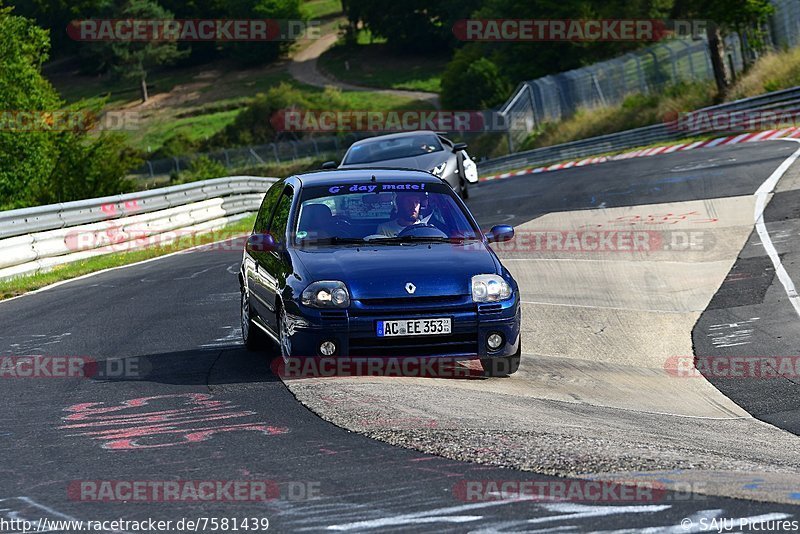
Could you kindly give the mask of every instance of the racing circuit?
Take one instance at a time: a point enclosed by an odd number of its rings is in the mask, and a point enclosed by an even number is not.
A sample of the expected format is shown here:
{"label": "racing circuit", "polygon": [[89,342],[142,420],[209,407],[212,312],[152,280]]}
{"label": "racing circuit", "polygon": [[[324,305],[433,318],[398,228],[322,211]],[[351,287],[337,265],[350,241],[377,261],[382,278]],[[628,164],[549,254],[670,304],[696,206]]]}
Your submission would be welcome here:
{"label": "racing circuit", "polygon": [[[237,273],[242,252],[211,247],[94,275],[1,303],[0,355],[40,354],[85,356],[98,361],[120,358],[141,370],[140,378],[3,380],[0,517],[100,518],[267,517],[277,531],[367,531],[508,532],[545,530],[615,532],[698,532],[681,526],[683,518],[718,517],[797,518],[800,493],[800,397],[796,377],[753,380],[681,375],[675,362],[724,356],[796,355],[800,317],[791,281],[800,279],[797,236],[800,231],[800,163],[793,162],[800,145],[791,141],[767,141],[745,145],[700,149],[486,182],[472,189],[468,204],[483,228],[505,223],[514,225],[519,233],[625,229],[671,236],[649,251],[497,250],[520,284],[523,302],[523,359],[519,373],[502,379],[448,379],[380,377],[281,380],[272,373],[267,355],[248,352],[241,346]],[[314,499],[281,498],[265,503],[84,502],[67,491],[76,480],[276,480],[283,494],[298,481],[313,482],[319,491]],[[659,502],[586,504],[529,499],[465,502],[454,488],[468,480],[553,480],[554,476],[663,484],[675,490]],[[180,420],[157,424],[164,413],[181,414]],[[671,238],[694,236],[693,247]]]}

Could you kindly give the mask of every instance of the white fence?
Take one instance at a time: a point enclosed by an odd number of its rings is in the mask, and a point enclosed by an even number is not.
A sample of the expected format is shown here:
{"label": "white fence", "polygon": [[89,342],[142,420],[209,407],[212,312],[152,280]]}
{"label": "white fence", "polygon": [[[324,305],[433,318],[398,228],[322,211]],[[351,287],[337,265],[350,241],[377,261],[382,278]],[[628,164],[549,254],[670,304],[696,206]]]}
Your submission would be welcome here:
{"label": "white fence", "polygon": [[47,271],[56,266],[118,251],[143,248],[153,243],[168,244],[185,235],[199,234],[216,230],[257,210],[266,191],[277,179],[244,176],[223,178],[130,194],[16,210],[0,212],[0,280]]}

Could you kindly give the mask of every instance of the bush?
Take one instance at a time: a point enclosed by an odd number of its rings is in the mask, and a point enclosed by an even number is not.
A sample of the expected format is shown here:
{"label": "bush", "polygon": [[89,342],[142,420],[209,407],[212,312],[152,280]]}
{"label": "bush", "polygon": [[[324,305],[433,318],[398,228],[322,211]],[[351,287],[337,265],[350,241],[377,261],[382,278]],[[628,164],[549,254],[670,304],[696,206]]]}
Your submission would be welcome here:
{"label": "bush", "polygon": [[199,142],[189,138],[188,134],[184,132],[180,132],[168,138],[158,150],[152,154],[151,159],[159,159],[180,156],[193,153],[198,151],[200,146]]}
{"label": "bush", "polygon": [[[330,87],[319,93],[303,92],[285,81],[273,88],[266,93],[258,93],[252,103],[239,113],[233,123],[207,141],[204,146],[203,150],[268,143],[275,141],[280,135],[285,134],[282,127],[282,112],[290,109],[301,110],[349,110],[349,104],[341,95],[340,90]],[[302,137],[302,133],[298,132],[292,136]]]}
{"label": "bush", "polygon": [[195,158],[190,162],[188,170],[184,171],[172,176],[171,181],[174,185],[198,181],[224,177],[230,175],[230,171],[225,166],[218,162],[213,160],[206,156],[202,155]]}

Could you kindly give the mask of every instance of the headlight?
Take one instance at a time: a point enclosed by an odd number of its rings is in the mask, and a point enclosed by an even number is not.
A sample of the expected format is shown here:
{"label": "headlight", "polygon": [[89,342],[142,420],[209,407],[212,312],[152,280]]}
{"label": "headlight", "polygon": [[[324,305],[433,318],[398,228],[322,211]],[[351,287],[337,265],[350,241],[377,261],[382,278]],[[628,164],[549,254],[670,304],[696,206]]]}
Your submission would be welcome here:
{"label": "headlight", "polygon": [[347,308],[350,304],[350,296],[344,283],[339,281],[319,281],[311,284],[302,292],[302,303],[307,306],[318,308]]}
{"label": "headlight", "polygon": [[472,297],[475,302],[483,303],[484,302],[496,302],[506,300],[510,298],[512,294],[511,287],[501,276],[492,274],[487,274],[473,276],[471,285],[472,289]]}
{"label": "headlight", "polygon": [[447,162],[444,162],[430,170],[431,173],[436,176],[441,178],[444,174],[447,164]]}

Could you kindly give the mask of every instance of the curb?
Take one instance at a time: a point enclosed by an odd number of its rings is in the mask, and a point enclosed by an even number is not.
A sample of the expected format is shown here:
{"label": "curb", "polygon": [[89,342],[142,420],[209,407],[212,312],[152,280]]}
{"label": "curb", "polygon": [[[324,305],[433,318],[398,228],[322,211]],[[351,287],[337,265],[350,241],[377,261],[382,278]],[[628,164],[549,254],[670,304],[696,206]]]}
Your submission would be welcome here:
{"label": "curb", "polygon": [[769,130],[753,133],[748,133],[702,141],[650,148],[635,151],[627,152],[613,156],[601,156],[565,162],[542,167],[530,168],[518,171],[499,174],[479,178],[479,182],[529,175],[594,164],[669,153],[680,151],[750,142],[762,141],[783,138],[800,138],[800,127],[791,127],[779,130]]}

